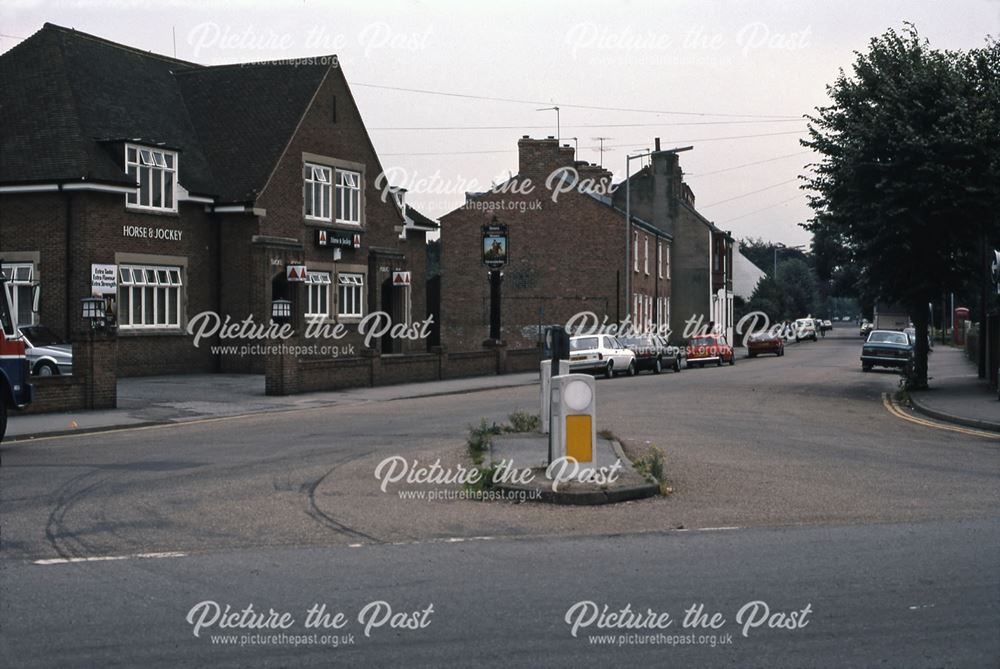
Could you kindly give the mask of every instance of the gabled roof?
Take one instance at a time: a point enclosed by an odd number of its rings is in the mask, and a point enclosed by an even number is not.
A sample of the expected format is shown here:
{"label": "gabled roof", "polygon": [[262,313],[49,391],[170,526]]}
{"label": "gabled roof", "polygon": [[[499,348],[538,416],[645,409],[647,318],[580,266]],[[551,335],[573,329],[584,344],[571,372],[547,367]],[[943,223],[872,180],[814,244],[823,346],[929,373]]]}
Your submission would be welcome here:
{"label": "gabled roof", "polygon": [[219,202],[247,202],[261,191],[329,69],[328,65],[288,63],[207,67],[125,46],[87,34],[48,23],[39,31],[0,57],[0,155],[0,185],[61,181],[88,181],[133,186],[124,170],[121,141],[171,148],[178,151],[178,182],[191,193],[215,196]]}
{"label": "gabled roof", "polygon": [[199,68],[176,73],[176,78],[205,155],[216,170],[217,194],[221,202],[251,202],[262,191],[270,174],[329,70],[329,66],[299,62],[235,65]]}

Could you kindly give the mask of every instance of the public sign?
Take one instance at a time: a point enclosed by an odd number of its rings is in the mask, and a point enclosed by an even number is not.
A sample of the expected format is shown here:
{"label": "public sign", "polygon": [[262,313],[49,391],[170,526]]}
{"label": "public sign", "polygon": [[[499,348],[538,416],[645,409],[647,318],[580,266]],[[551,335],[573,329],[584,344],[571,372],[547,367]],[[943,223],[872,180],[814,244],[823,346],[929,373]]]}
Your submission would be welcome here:
{"label": "public sign", "polygon": [[316,231],[316,245],[322,247],[360,248],[361,242],[361,235],[358,233],[353,233],[322,229]]}
{"label": "public sign", "polygon": [[393,271],[393,286],[409,286],[411,283],[411,273],[408,271]]}
{"label": "public sign", "polygon": [[111,264],[91,264],[91,273],[92,296],[115,295],[117,291],[117,265]]}
{"label": "public sign", "polygon": [[498,269],[504,267],[508,262],[508,230],[507,225],[493,222],[482,227],[483,253],[483,264],[490,269]]}
{"label": "public sign", "polygon": [[291,264],[286,266],[286,278],[288,282],[302,282],[306,281],[307,275],[307,269],[306,265]]}

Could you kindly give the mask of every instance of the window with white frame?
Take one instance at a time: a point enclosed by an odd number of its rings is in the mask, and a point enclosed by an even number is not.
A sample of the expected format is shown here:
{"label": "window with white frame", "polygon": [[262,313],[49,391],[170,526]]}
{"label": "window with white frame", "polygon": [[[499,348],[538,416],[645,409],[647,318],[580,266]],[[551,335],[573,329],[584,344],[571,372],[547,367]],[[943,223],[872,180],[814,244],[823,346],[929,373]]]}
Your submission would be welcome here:
{"label": "window with white frame", "polygon": [[663,243],[658,241],[657,246],[657,274],[658,278],[662,279],[664,278],[663,269]]}
{"label": "window with white frame", "polygon": [[119,326],[123,329],[167,328],[179,328],[181,324],[181,293],[183,285],[182,268],[175,266],[143,265],[128,265],[124,264],[119,266],[118,313]]}
{"label": "window with white frame", "polygon": [[645,234],[644,239],[644,273],[649,276],[649,236]]}
{"label": "window with white frame", "polygon": [[33,263],[4,263],[1,267],[4,289],[7,294],[15,326],[25,326],[37,324],[37,315],[32,311],[33,303],[34,267]]}
{"label": "window with white frame", "polygon": [[668,245],[665,250],[666,254],[666,278],[669,279],[671,278],[671,247],[672,246]]}
{"label": "window with white frame", "polygon": [[646,307],[644,325],[644,330],[648,332],[650,329],[652,324],[653,304],[653,298],[650,296],[646,296]]}
{"label": "window with white frame", "polygon": [[175,192],[177,180],[177,152],[125,144],[125,162],[127,174],[134,179],[137,185],[137,191],[126,194],[126,205],[131,208],[159,211],[177,212],[177,205]]}
{"label": "window with white frame", "polygon": [[364,275],[352,273],[338,273],[338,316],[347,317],[360,317],[364,315]]}
{"label": "window with white frame", "polygon": [[361,193],[361,173],[337,169],[336,174],[336,214],[338,223],[347,223],[360,225],[361,221],[360,209]]}
{"label": "window with white frame", "polygon": [[307,163],[304,166],[304,214],[306,219],[331,221],[332,168],[324,166]]}
{"label": "window with white frame", "polygon": [[307,298],[306,317],[328,317],[330,313],[330,295],[332,283],[330,273],[308,271],[306,280]]}
{"label": "window with white frame", "polygon": [[639,272],[639,233],[636,231],[633,236],[633,260],[634,272]]}

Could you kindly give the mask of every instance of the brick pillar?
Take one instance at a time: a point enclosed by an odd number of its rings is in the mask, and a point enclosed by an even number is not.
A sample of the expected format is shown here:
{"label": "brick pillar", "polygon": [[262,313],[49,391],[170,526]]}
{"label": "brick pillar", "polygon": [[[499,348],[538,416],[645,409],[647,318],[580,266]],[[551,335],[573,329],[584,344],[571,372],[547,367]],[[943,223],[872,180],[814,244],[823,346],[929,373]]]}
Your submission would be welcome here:
{"label": "brick pillar", "polygon": [[496,361],[495,366],[496,374],[500,375],[506,373],[506,349],[507,345],[504,341],[485,340],[483,343],[484,348],[490,349],[494,351]]}
{"label": "brick pillar", "polygon": [[85,409],[109,409],[117,407],[117,335],[113,333],[99,332],[88,329],[79,329],[73,333],[73,376],[83,380],[83,404]]}

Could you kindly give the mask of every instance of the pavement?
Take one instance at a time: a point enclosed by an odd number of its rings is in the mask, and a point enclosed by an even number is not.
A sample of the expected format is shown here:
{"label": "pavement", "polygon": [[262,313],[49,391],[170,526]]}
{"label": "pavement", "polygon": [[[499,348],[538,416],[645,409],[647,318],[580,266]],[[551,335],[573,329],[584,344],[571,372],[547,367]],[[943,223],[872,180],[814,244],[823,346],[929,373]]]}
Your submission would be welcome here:
{"label": "pavement", "polygon": [[539,374],[532,372],[354,389],[287,396],[266,396],[263,375],[213,374],[122,378],[118,383],[118,409],[32,414],[11,412],[5,442],[59,435],[209,420],[322,407],[458,394],[537,384]]}
{"label": "pavement", "polygon": [[962,349],[938,345],[929,356],[929,389],[910,392],[910,400],[914,409],[933,418],[973,428],[1000,432],[1000,401],[984,380],[978,378],[976,364],[968,359]]}

